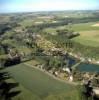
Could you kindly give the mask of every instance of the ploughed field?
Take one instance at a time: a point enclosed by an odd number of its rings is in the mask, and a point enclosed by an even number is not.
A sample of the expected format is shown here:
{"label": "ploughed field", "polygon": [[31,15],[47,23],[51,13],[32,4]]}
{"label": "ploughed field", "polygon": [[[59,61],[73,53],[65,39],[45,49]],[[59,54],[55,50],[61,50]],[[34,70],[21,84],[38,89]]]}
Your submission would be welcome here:
{"label": "ploughed field", "polygon": [[[23,92],[27,90],[28,92],[29,90],[28,94],[30,92],[31,99],[33,96],[33,99],[30,100],[35,100],[34,98],[36,98],[36,100],[59,100],[59,99],[62,100],[67,100],[65,99],[72,100],[79,100],[79,94],[77,89],[76,89],[77,87],[64,83],[54,79],[53,78],[38,70],[25,65],[26,64],[20,64],[18,65],[6,68],[5,71],[8,71],[12,77],[15,81],[20,83],[25,89],[23,89]],[[25,98],[24,92],[22,96],[18,96],[21,98],[24,97],[24,100],[28,100],[26,99]]]}

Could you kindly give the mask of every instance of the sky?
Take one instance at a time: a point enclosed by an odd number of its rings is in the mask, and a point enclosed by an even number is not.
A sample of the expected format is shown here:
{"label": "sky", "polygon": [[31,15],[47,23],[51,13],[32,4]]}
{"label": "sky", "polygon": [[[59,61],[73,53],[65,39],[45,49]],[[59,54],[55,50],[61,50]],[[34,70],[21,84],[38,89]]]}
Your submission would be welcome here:
{"label": "sky", "polygon": [[15,12],[27,12],[42,11],[54,11],[69,10],[95,10],[99,9],[99,0],[0,0],[0,13],[4,13]]}

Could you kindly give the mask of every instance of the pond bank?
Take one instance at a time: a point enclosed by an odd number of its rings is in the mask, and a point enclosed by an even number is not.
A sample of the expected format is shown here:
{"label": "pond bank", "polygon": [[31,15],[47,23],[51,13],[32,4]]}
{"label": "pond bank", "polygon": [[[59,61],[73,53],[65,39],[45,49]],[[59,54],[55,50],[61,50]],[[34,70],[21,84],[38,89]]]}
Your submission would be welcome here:
{"label": "pond bank", "polygon": [[99,61],[91,58],[87,58],[87,59],[83,57],[80,57],[79,55],[71,53],[70,51],[68,54],[76,59],[83,61],[81,62],[92,64],[99,65]]}

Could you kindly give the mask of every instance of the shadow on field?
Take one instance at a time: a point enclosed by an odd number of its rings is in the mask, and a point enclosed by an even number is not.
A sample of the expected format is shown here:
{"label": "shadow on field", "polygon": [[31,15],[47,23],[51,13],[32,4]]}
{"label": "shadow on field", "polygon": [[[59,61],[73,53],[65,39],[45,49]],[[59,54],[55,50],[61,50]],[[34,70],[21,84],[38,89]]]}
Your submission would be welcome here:
{"label": "shadow on field", "polygon": [[[13,83],[9,82],[9,83],[5,80],[12,78],[8,75],[10,74],[6,72],[0,72],[0,100],[11,100],[12,97],[16,96],[22,92],[18,90],[15,89],[19,86],[19,83]],[[1,68],[0,71],[2,70]]]}
{"label": "shadow on field", "polygon": [[9,72],[1,72],[0,75],[0,82],[10,78],[9,74],[7,73]]}
{"label": "shadow on field", "polygon": [[5,67],[7,67],[19,64],[21,63],[21,61],[20,57],[16,57],[12,59],[9,59],[11,58],[6,59],[4,64],[2,65]]}
{"label": "shadow on field", "polygon": [[17,83],[12,83],[2,82],[0,86],[1,93],[1,97],[2,96],[6,99],[4,100],[9,100],[13,97],[18,95],[21,91],[17,90],[17,91],[12,90],[14,91],[11,90],[13,89],[17,87],[18,87],[19,84]]}
{"label": "shadow on field", "polygon": [[94,96],[93,100],[99,100],[99,96]]}

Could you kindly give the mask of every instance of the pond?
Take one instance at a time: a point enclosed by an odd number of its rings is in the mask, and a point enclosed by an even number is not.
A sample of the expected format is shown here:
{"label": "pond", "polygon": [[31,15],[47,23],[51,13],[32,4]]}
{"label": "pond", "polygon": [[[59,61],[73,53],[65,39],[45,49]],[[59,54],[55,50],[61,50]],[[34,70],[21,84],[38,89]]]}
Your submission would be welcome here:
{"label": "pond", "polygon": [[78,70],[86,72],[99,72],[99,65],[91,64],[86,63],[82,63],[78,66]]}
{"label": "pond", "polygon": [[[87,63],[80,63],[82,64],[78,65],[77,69],[80,71],[89,72],[99,72],[99,65]],[[69,61],[69,67],[71,67],[78,62],[77,59],[76,59],[72,57],[68,57]]]}
{"label": "pond", "polygon": [[77,59],[76,59],[72,57],[68,57],[68,66],[71,67],[75,64],[77,63]]}

